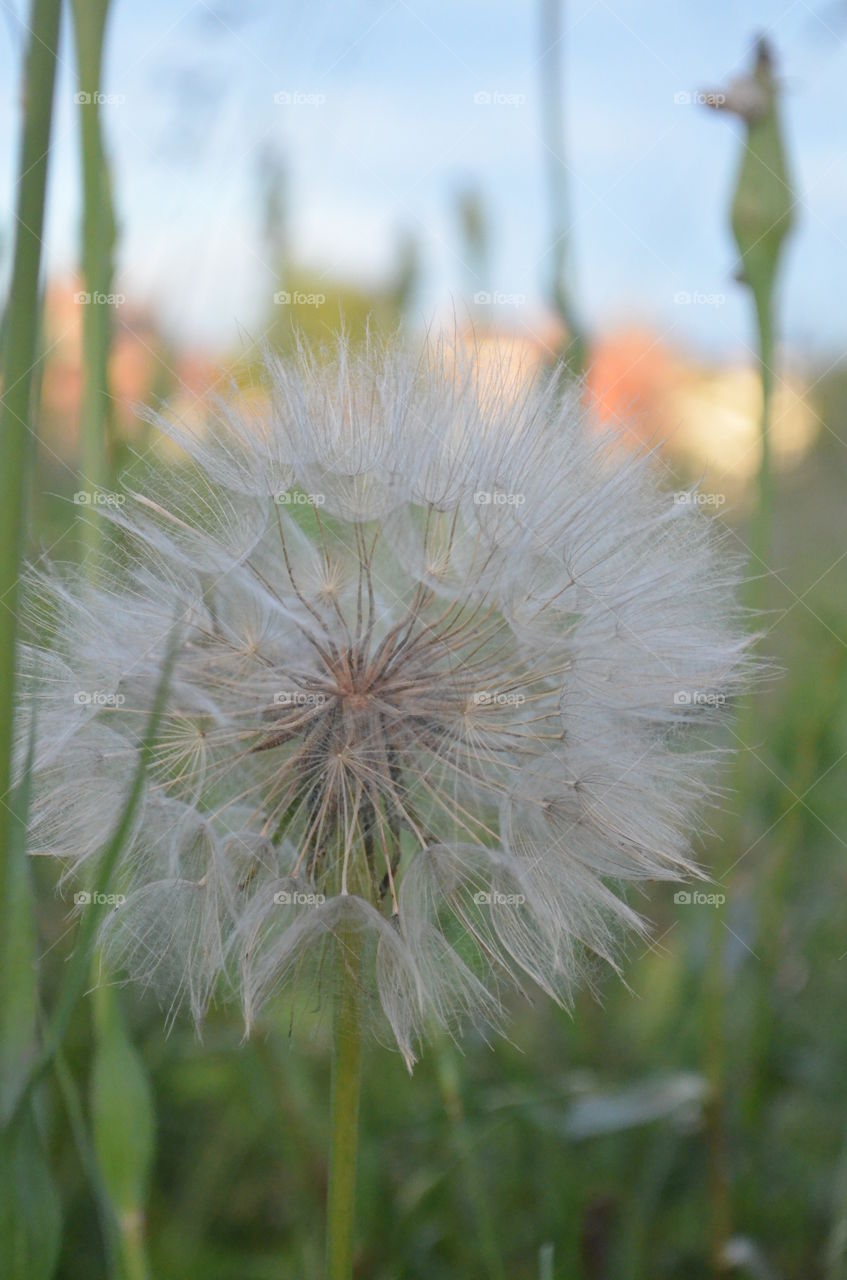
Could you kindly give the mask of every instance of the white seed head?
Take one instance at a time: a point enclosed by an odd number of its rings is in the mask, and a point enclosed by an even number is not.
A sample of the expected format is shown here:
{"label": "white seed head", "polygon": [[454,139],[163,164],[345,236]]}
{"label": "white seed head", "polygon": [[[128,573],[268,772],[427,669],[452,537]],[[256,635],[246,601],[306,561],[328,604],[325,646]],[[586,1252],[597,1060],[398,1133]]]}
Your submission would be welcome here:
{"label": "white seed head", "polygon": [[320,971],[325,944],[356,937],[366,950],[365,985],[410,1064],[427,1025],[501,1024],[501,980],[526,976],[563,1003],[598,955],[614,963],[616,934],[641,922],[619,894],[625,882],[684,876],[699,804],[708,788],[709,751],[687,740],[739,687],[749,661],[735,597],[738,569],[709,518],[663,491],[655,458],[632,458],[593,428],[577,394],[542,379],[516,394],[507,374],[438,342],[419,352],[340,342],[333,352],[267,360],[268,414],[216,402],[199,437],[162,416],[157,424],[193,456],[166,479],[155,467],[102,516],[114,526],[114,561],[93,585],[79,573],[33,572],[27,590],[34,643],[24,651],[21,743],[34,706],[37,730],[31,848],[62,858],[81,883],[96,883],[97,858],[125,802],[173,628],[179,630],[167,704],[140,811],[111,887],[127,899],[108,919],[102,940],[113,964],[165,992],[172,1012],[186,999],[199,1022],[217,992],[238,993],[250,1024],[269,999]]}

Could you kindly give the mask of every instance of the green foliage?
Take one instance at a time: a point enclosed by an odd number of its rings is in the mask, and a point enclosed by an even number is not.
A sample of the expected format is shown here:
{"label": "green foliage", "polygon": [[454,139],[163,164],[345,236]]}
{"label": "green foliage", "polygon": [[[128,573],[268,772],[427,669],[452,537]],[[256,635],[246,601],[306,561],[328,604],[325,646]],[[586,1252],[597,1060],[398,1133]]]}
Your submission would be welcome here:
{"label": "green foliage", "polygon": [[[47,166],[50,144],[60,9],[59,0],[33,0],[28,29],[31,35],[25,71],[26,87],[16,215],[16,237],[8,306],[4,316],[2,366],[3,394],[0,406],[0,599],[4,603],[0,611],[0,799],[11,791],[13,714],[15,685],[18,585],[26,517],[25,502],[31,471],[32,454],[30,428],[31,396],[35,371],[39,305],[39,287]],[[6,858],[10,842],[11,814],[8,806],[0,803],[0,901],[6,896]]]}
{"label": "green foliage", "polygon": [[0,1126],[5,1126],[13,1115],[37,1054],[38,981],[37,966],[37,940],[34,913],[34,902],[25,837],[29,807],[35,724],[33,717],[28,754],[23,780],[16,790],[10,806],[11,826],[7,865],[5,897],[0,902],[0,1046]]}
{"label": "green foliage", "polygon": [[[81,480],[87,490],[106,487],[109,475],[108,419],[110,406],[108,368],[111,339],[111,307],[95,301],[111,294],[116,231],[109,172],[102,133],[100,97],[104,39],[109,11],[109,0],[73,0],[71,7],[75,39],[79,92],[77,106],[81,138],[83,187],[82,266],[85,288],[91,299],[83,314],[84,382],[81,422],[82,441]],[[82,527],[88,552],[96,555],[99,538],[99,525],[89,521]]]}
{"label": "green foliage", "polygon": [[128,1277],[147,1276],[143,1234],[147,1197],[155,1146],[155,1115],[152,1088],[143,1058],[130,1037],[117,989],[102,980],[94,995],[94,1046],[91,1085],[91,1122],[96,1153],[104,1187],[113,1208],[120,1233],[125,1270]]}
{"label": "green foliage", "polygon": [[95,1143],[105,1185],[120,1215],[130,1216],[141,1213],[145,1203],[154,1149],[155,1119],[151,1087],[142,1058],[130,1039],[116,988],[101,982],[94,995],[95,1015],[95,1043],[91,1088],[91,1112]]}
{"label": "green foliage", "polygon": [[49,1280],[54,1275],[58,1258],[61,1230],[61,1208],[48,1157],[35,1115],[34,1108],[30,1101],[0,1135],[0,1274],[7,1280]]}

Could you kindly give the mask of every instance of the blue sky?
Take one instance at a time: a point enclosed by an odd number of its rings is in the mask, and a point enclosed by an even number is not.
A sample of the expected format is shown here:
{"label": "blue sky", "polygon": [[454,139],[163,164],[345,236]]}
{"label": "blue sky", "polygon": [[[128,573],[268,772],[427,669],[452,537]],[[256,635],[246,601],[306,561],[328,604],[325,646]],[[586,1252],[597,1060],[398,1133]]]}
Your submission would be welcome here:
{"label": "blue sky", "polygon": [[[268,148],[283,157],[290,175],[291,233],[298,254],[321,270],[353,279],[376,279],[389,269],[402,233],[416,234],[426,274],[415,308],[422,321],[447,310],[467,291],[468,273],[455,227],[454,193],[467,182],[480,186],[489,208],[494,242],[491,289],[526,298],[525,307],[502,307],[503,324],[533,323],[542,305],[549,242],[539,110],[537,6],[516,0],[315,0],[310,4],[114,0],[104,89],[118,100],[103,108],[122,226],[117,289],[156,306],[174,333],[188,343],[232,343],[240,329],[256,332],[274,287],[269,264],[262,261],[256,169]],[[735,0],[567,0],[563,49],[573,243],[581,309],[594,329],[641,321],[693,348],[743,356],[752,332],[746,295],[732,280],[735,258],[726,208],[739,155],[739,126],[675,97],[705,87],[720,87],[748,63],[753,36],[766,29],[775,46],[786,88],[785,116],[801,206],[783,287],[783,333],[795,350],[834,359],[847,338],[847,0]],[[49,268],[62,271],[73,265],[79,224],[78,149],[70,43],[65,31],[47,237]],[[0,223],[6,267],[17,132],[21,32],[9,11],[0,32]],[[681,306],[673,300],[682,291],[726,301]],[[276,103],[279,94],[306,95],[306,102]]]}

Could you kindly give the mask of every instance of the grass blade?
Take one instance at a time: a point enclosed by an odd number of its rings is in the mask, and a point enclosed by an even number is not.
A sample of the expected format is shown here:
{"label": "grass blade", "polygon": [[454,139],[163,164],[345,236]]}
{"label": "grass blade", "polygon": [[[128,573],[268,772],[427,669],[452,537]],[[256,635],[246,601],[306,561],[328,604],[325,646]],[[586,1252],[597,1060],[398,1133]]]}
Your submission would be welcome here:
{"label": "grass blade", "polygon": [[[38,330],[40,272],[46,184],[52,120],[56,59],[60,22],[60,0],[33,0],[25,78],[25,103],[19,173],[15,247],[9,302],[5,318],[2,408],[0,412],[0,644],[0,801],[8,797],[11,788],[15,683],[16,612],[20,563],[23,549],[26,493],[33,454],[30,427],[31,396]],[[13,817],[9,806],[0,802],[0,900],[6,900],[6,877]]]}

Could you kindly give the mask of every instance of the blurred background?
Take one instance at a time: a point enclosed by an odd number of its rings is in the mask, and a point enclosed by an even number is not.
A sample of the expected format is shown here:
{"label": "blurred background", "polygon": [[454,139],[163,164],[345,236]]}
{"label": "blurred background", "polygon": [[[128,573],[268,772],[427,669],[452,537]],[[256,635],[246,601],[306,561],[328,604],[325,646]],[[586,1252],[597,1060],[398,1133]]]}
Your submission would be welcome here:
{"label": "blurred background", "polygon": [[[557,364],[583,374],[597,424],[628,448],[659,447],[672,490],[699,481],[701,502],[751,556],[751,602],[765,609],[761,647],[783,670],[744,707],[727,744],[742,747],[699,853],[721,904],[679,901],[663,886],[642,901],[653,936],[567,1014],[540,998],[517,1002],[510,1041],[435,1045],[410,1080],[399,1057],[372,1046],[365,1071],[357,1275],[375,1280],[690,1280],[719,1275],[768,1280],[843,1280],[847,1275],[847,881],[844,760],[847,755],[847,57],[847,5],[843,1],[617,0],[319,0],[317,4],[91,1],[108,14],[99,80],[80,80],[70,21],[60,44],[44,250],[40,407],[29,555],[69,561],[86,553],[73,499],[146,456],[174,466],[138,413],[163,398],[199,432],[207,393],[255,397],[254,371],[264,343],[285,351],[299,330],[318,340],[337,331],[446,329],[513,367],[516,384]],[[82,999],[69,1028],[65,1082],[46,1092],[43,1121],[62,1224],[57,1275],[259,1280],[320,1275],[328,1132],[326,1028],[294,1039],[278,1024],[245,1044],[236,1014],[221,1008],[209,1021],[202,1045],[183,1021],[166,1036],[157,1006],[128,988],[119,994],[135,1116],[97,1106],[103,1024]],[[767,38],[787,171],[778,175],[786,237],[780,245],[766,438],[773,479],[762,524],[762,382],[754,280],[743,280],[729,215],[743,158],[753,143],[756,40]],[[3,0],[0,42],[0,284],[10,278],[26,9]],[[68,905],[37,866],[39,954],[48,1005],[74,941]],[[100,1228],[98,1159],[135,1262],[109,1264]],[[91,377],[90,316],[104,316],[102,377]],[[100,458],[86,428],[93,386],[104,434]],[[101,131],[95,178],[83,163],[93,118]],[[96,1136],[94,1153],[79,1136],[88,1122],[115,1127]]]}

